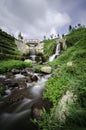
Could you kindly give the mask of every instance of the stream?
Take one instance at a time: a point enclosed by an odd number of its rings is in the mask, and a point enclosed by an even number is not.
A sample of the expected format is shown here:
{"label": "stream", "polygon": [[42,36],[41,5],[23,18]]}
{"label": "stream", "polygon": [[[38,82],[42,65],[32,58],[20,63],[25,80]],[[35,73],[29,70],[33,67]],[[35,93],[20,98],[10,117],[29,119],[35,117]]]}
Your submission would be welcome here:
{"label": "stream", "polygon": [[[48,79],[51,75],[49,74],[40,76],[39,74],[35,73],[34,72],[35,77],[36,75],[38,79],[37,81],[30,82],[32,83],[27,82],[25,87],[24,88],[20,87],[9,88],[7,87],[5,91],[5,96],[4,94],[0,101],[0,130],[17,130],[21,129],[26,130],[31,129],[36,130],[38,129],[37,126],[33,126],[29,120],[32,115],[32,106],[38,102],[41,98],[44,90],[45,88],[45,84]],[[21,74],[13,74],[15,75],[11,76],[8,78],[7,79],[5,75],[0,75],[0,80],[6,82],[4,81],[19,80],[23,80],[25,77],[25,75]],[[11,101],[12,100],[14,101]]]}
{"label": "stream", "polygon": [[[21,72],[18,70],[12,70],[11,74],[5,75],[0,75],[0,82],[5,85],[5,90],[3,95],[1,99],[0,100],[0,130],[22,130],[20,129],[27,130],[38,130],[38,127],[33,124],[31,124],[30,119],[32,117],[36,117],[34,118],[39,119],[40,117],[40,112],[43,106],[41,98],[42,98],[43,91],[45,90],[45,84],[48,79],[51,75],[52,74],[38,74],[33,71],[35,70],[31,70],[25,69],[27,70],[21,70]],[[56,49],[55,54],[51,55],[49,59],[50,62],[54,60],[56,56],[58,56],[59,55],[61,50],[60,49],[60,43],[58,43]],[[32,58],[33,63],[35,63],[35,56],[36,58],[34,47],[35,46],[31,45],[30,57]],[[48,101],[46,104],[44,103],[46,107],[46,109],[50,108],[52,106],[48,106],[50,105]]]}

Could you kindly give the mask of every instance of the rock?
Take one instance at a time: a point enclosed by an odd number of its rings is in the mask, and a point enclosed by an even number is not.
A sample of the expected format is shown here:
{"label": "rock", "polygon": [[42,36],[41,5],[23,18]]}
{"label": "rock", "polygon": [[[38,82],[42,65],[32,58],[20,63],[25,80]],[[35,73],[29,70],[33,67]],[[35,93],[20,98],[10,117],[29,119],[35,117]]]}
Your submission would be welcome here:
{"label": "rock", "polygon": [[52,72],[52,68],[49,66],[44,66],[41,68],[41,72],[49,74]]}
{"label": "rock", "polygon": [[20,70],[18,69],[13,69],[10,71],[14,74],[19,74],[20,72]]}
{"label": "rock", "polygon": [[25,77],[26,81],[26,83],[31,83],[32,82],[31,75],[29,75]]}
{"label": "rock", "polygon": [[33,113],[33,117],[39,120],[40,118],[41,120],[41,113],[42,109],[34,108]]}
{"label": "rock", "polygon": [[21,74],[16,74],[15,77],[15,79],[20,79],[25,78],[25,76]]}
{"label": "rock", "polygon": [[24,62],[29,62],[33,63],[33,61],[29,59],[25,59],[27,60],[24,60]]}
{"label": "rock", "polygon": [[63,96],[59,102],[57,108],[56,107],[55,117],[56,121],[58,119],[61,123],[65,123],[66,119],[66,118],[69,114],[69,107],[70,109],[69,105],[70,107],[75,101],[76,103],[76,98],[77,100],[76,95],[75,96],[72,92],[68,91],[67,91],[65,95],[63,95]]}
{"label": "rock", "polygon": [[69,62],[67,62],[67,66],[73,66],[73,62],[71,61]]}
{"label": "rock", "polygon": [[5,79],[7,77],[4,75],[0,75],[1,80],[2,79]]}
{"label": "rock", "polygon": [[21,79],[18,79],[18,84],[20,89],[21,88],[22,89],[27,87],[26,80],[25,78]]}
{"label": "rock", "polygon": [[6,79],[4,83],[4,84],[7,88],[11,88],[18,87],[18,83],[14,80],[8,79]]}
{"label": "rock", "polygon": [[21,70],[21,74],[25,76],[29,75],[28,74],[28,71],[26,69],[22,69],[24,70]]}
{"label": "rock", "polygon": [[32,81],[37,81],[38,79],[37,75],[34,75],[31,77]]}

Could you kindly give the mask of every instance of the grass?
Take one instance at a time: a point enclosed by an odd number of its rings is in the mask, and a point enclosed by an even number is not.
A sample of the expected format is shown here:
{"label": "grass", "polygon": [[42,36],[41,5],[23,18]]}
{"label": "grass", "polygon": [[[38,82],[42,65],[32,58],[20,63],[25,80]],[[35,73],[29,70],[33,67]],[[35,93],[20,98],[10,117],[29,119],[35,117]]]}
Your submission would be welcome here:
{"label": "grass", "polygon": [[59,39],[55,38],[57,39],[46,40],[42,41],[44,42],[44,53],[46,58],[48,59],[55,51],[55,50],[57,44],[57,40]]}
{"label": "grass", "polygon": [[28,67],[33,67],[33,65],[34,64],[25,62],[18,60],[8,60],[6,61],[0,61],[0,73],[4,73],[10,71],[14,68],[21,69]]}
{"label": "grass", "polygon": [[[52,62],[49,62],[49,65],[53,67],[54,69],[52,77],[50,78],[49,79],[46,84],[46,89],[43,95],[43,98],[46,99],[50,100],[53,104],[53,108],[51,110],[50,117],[54,118],[54,114],[57,107],[58,103],[61,98],[65,93],[68,90],[73,92],[75,96],[76,94],[77,96],[77,101],[74,105],[74,109],[72,110],[71,111],[72,105],[70,108],[70,115],[72,115],[66,118],[68,119],[66,123],[66,124],[60,127],[57,127],[54,129],[51,130],[61,129],[59,130],[65,130],[65,126],[67,130],[71,130],[73,125],[75,126],[75,129],[73,130],[77,130],[80,126],[80,130],[86,129],[86,122],[85,124],[86,116],[86,111],[83,110],[86,110],[86,58],[86,28],[81,28],[79,29],[78,29],[73,32],[72,32],[66,36],[67,40],[68,49],[60,53],[62,54]],[[68,62],[72,62],[72,66],[68,66],[67,64]],[[47,52],[49,52],[50,51],[48,49]],[[51,53],[47,54],[49,55]],[[57,125],[59,123],[58,121]],[[79,110],[81,111],[76,111]],[[76,37],[77,35],[77,39]],[[50,125],[52,125],[51,123]],[[50,129],[50,126],[49,127]]]}
{"label": "grass", "polygon": [[12,36],[8,34],[0,29],[0,60],[7,59],[21,59],[22,55],[21,54],[17,48],[17,46],[15,44],[15,38]]}

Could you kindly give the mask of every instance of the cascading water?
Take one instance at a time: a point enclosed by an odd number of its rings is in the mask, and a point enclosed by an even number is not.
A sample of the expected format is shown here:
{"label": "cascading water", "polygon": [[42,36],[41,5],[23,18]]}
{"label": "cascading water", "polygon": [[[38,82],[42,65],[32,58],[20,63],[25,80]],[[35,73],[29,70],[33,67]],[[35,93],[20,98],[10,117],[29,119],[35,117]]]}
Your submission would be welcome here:
{"label": "cascading water", "polygon": [[54,55],[53,53],[52,57],[51,55],[49,59],[50,62],[54,60],[56,56],[58,56],[61,50],[60,49],[60,44],[61,43],[57,44],[56,50]]}
{"label": "cascading water", "polygon": [[31,47],[30,52],[30,56],[32,61],[35,62],[36,55],[35,54],[35,45],[30,45],[30,49]]}
{"label": "cascading water", "polygon": [[[18,130],[21,129],[26,130],[31,129],[36,130],[36,128],[31,125],[29,121],[29,117],[31,113],[31,108],[34,103],[38,100],[39,100],[42,95],[43,92],[45,88],[45,83],[51,75],[49,74],[50,75],[46,75],[38,78],[38,81],[33,83],[33,81],[30,86],[32,87],[28,87],[28,84],[26,90],[27,91],[27,95],[31,95],[31,98],[25,97],[20,101],[17,102],[12,105],[14,106],[10,105],[12,106],[6,104],[4,108],[4,109],[1,107],[4,102],[4,98],[2,101],[1,103],[0,101],[0,130],[16,130],[14,129]],[[21,76],[20,77],[21,79]],[[23,91],[24,93],[24,90]]]}

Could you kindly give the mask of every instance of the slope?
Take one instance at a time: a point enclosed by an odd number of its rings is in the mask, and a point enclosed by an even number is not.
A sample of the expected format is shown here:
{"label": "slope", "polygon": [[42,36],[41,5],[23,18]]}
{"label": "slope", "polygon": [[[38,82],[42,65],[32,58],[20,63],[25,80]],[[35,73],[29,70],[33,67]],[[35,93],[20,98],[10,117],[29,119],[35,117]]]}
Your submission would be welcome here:
{"label": "slope", "polygon": [[0,60],[7,59],[20,59],[21,57],[21,55],[17,48],[17,46],[15,44],[15,38],[12,36],[8,34],[0,29]]}

